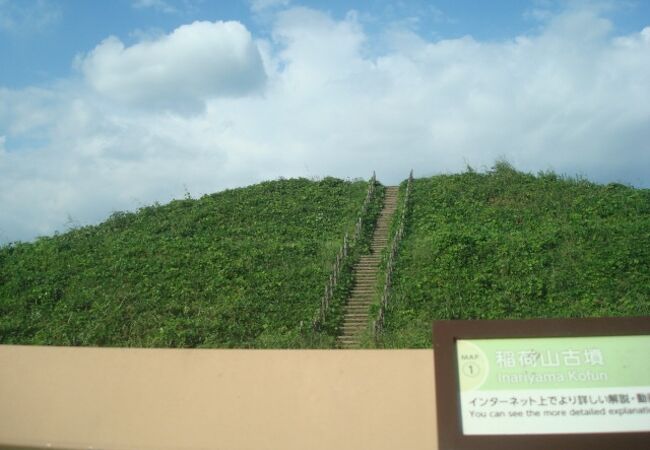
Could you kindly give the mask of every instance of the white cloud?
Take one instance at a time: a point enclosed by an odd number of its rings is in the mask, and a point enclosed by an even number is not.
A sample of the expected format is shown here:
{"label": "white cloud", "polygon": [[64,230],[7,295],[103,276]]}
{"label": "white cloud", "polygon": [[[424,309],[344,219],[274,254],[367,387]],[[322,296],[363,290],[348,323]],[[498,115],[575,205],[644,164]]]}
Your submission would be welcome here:
{"label": "white cloud", "polygon": [[20,34],[24,33],[39,32],[61,20],[62,14],[60,8],[46,0],[33,0],[17,2],[12,2],[8,0],[0,0],[0,31]]}
{"label": "white cloud", "polygon": [[152,40],[142,41],[127,48],[119,39],[112,37],[105,40],[87,55],[79,58],[78,64],[89,84],[99,93],[107,98],[127,105],[151,108],[164,108],[178,110],[196,110],[201,108],[205,99],[217,96],[241,96],[259,89],[264,83],[265,75],[259,52],[246,28],[238,22],[196,22],[179,27],[171,33]]}
{"label": "white cloud", "polygon": [[[614,36],[610,23],[594,9],[576,9],[552,16],[540,32],[502,42],[482,42],[470,37],[436,41],[425,40],[407,28],[389,30],[380,38],[392,42],[381,54],[367,51],[377,37],[368,35],[352,13],[340,21],[315,10],[295,8],[278,13],[269,41],[254,41],[242,25],[211,24],[187,25],[187,36],[179,31],[126,48],[114,39],[103,42],[80,62],[88,87],[72,81],[48,89],[0,90],[0,135],[7,136],[6,151],[0,158],[0,228],[9,239],[26,239],[64,227],[69,215],[81,224],[105,219],[109,212],[182,196],[185,184],[193,196],[281,176],[311,176],[368,177],[374,168],[384,183],[398,183],[413,167],[417,176],[463,169],[466,162],[477,168],[488,167],[502,155],[524,171],[553,169],[568,174],[580,173],[599,181],[622,181],[650,188],[650,27],[627,36]],[[261,95],[242,95],[260,88],[260,82],[239,84],[221,73],[249,74],[250,61],[260,58],[265,67],[251,72],[267,76]],[[177,104],[189,101],[205,107],[194,115],[179,114]],[[47,138],[43,145],[16,143],[36,136]],[[203,78],[192,71],[205,66],[211,75]],[[200,38],[214,33],[222,46]]]}

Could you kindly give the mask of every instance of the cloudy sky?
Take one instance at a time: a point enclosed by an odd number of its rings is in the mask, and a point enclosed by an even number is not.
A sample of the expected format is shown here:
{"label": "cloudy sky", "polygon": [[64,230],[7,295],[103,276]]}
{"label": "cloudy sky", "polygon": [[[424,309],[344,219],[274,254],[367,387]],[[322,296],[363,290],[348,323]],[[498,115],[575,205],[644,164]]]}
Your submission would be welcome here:
{"label": "cloudy sky", "polygon": [[386,185],[402,181],[412,167],[417,177],[462,170],[468,165],[482,171],[502,157],[524,171],[552,170],[601,182],[618,182],[650,188],[650,1],[454,1],[170,0],[63,1],[45,0],[0,0],[0,244],[100,222],[113,212],[244,185],[284,176],[368,178],[374,169]]}

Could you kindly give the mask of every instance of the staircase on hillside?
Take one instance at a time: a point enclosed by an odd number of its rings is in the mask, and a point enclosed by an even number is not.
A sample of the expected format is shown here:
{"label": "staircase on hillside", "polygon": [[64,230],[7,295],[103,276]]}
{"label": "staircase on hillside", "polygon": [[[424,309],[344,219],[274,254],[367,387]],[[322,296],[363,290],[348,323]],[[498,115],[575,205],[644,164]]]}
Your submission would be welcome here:
{"label": "staircase on hillside", "polygon": [[385,191],[384,205],[377,221],[372,240],[370,254],[362,255],[353,270],[355,277],[355,283],[345,308],[345,314],[342,333],[338,338],[338,345],[342,348],[354,348],[358,346],[361,334],[368,324],[368,310],[374,296],[382,251],[387,246],[390,222],[397,206],[398,186],[388,186]]}

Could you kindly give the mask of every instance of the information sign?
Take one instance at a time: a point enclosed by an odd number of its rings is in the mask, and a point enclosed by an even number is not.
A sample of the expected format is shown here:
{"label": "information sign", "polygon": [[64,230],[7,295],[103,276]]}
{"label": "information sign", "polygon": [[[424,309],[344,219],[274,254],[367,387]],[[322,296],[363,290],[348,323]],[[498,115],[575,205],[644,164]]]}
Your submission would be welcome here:
{"label": "information sign", "polygon": [[650,441],[650,318],[611,318],[607,319],[552,319],[492,321],[434,321],[434,341],[440,449],[525,448],[549,448],[553,445],[569,448],[647,448]]}

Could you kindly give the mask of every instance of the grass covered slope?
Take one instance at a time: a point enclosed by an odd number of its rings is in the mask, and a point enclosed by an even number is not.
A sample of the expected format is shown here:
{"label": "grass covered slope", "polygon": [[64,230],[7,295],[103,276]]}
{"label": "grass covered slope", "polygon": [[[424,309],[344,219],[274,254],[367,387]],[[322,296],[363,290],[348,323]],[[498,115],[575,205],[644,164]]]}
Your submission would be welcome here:
{"label": "grass covered slope", "polygon": [[498,163],[490,173],[482,174],[471,172],[415,180],[412,193],[412,207],[396,268],[393,292],[388,308],[383,342],[386,347],[427,347],[431,345],[431,321],[435,319],[474,319],[650,315],[650,190],[640,190],[616,184],[598,185],[582,180],[563,179],[553,174],[530,175],[517,172],[505,163]]}
{"label": "grass covered slope", "polygon": [[0,249],[0,343],[162,347],[281,347],[299,345],[299,322],[310,325],[334,258],[345,232],[352,230],[367,190],[368,182],[349,182],[328,178],[318,182],[302,179],[274,181],[206,196],[197,200],[177,200],[163,206],[145,207],[134,213],[117,213],[101,225],[80,228],[61,235],[40,239],[33,243],[18,243]]}

